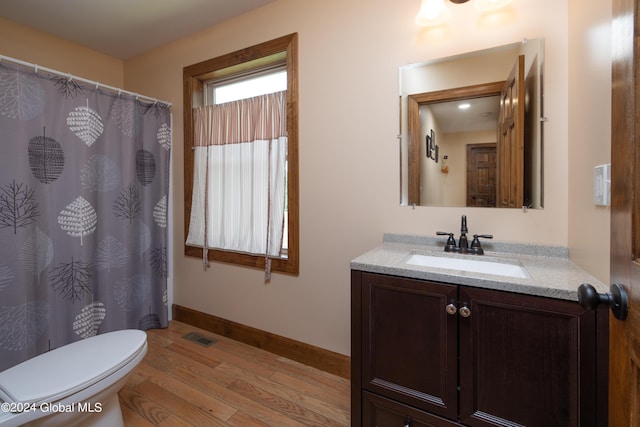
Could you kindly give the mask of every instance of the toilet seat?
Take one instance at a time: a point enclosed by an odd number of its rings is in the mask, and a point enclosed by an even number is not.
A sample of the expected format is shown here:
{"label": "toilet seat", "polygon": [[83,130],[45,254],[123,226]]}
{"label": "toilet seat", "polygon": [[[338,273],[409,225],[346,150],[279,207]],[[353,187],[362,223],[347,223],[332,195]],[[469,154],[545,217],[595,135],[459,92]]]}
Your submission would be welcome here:
{"label": "toilet seat", "polygon": [[146,333],[139,330],[123,330],[107,333],[72,343],[35,357],[6,370],[0,373],[0,400],[7,402],[38,404],[57,401],[88,387],[116,372],[131,361],[142,351],[146,351]]}

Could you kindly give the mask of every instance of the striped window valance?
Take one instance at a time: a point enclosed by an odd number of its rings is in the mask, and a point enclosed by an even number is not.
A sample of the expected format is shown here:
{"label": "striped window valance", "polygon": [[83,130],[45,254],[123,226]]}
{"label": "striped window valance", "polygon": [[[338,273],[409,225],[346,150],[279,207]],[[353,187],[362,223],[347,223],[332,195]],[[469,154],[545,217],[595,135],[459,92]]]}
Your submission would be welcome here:
{"label": "striped window valance", "polygon": [[194,146],[222,145],[239,143],[260,140],[272,140],[287,135],[286,114],[287,102],[286,91],[278,92],[221,104],[198,107],[193,109],[194,125]]}

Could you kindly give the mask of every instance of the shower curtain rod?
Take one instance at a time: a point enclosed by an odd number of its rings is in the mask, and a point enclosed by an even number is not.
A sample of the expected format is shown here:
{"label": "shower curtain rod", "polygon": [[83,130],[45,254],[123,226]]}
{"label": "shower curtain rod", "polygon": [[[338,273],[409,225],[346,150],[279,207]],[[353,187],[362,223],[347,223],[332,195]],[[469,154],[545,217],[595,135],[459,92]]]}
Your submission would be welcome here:
{"label": "shower curtain rod", "polygon": [[172,103],[160,100],[122,89],[107,85],[97,82],[74,76],[69,73],[65,73],[44,67],[41,67],[36,64],[30,63],[3,55],[0,55],[0,63],[6,61],[30,68],[33,68],[34,72],[37,74],[39,70],[58,75],[63,77],[67,77],[70,81],[73,80],[79,81],[91,85],[95,85],[96,89],[103,88],[115,92],[119,95],[123,93],[134,96],[138,100],[142,99],[154,104],[159,103],[165,104],[167,107],[171,107]]}

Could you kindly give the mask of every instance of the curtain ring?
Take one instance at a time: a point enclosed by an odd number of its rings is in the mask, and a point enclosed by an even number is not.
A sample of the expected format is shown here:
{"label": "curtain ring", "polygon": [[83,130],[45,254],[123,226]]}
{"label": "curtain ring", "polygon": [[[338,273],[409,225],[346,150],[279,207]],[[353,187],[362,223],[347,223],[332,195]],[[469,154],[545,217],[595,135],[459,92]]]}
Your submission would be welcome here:
{"label": "curtain ring", "polygon": [[67,82],[71,82],[72,80],[72,76],[69,72],[68,75],[68,77]]}

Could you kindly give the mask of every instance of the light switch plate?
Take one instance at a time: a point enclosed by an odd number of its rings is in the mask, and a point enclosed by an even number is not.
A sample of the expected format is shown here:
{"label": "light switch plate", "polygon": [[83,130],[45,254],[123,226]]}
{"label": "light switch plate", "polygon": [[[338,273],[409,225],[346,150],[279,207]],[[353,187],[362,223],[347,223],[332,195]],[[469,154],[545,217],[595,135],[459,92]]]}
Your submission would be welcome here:
{"label": "light switch plate", "polygon": [[600,206],[610,206],[610,191],[611,187],[610,164],[605,164],[594,167],[594,204]]}

